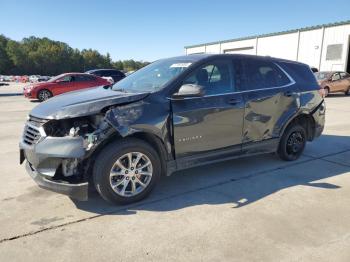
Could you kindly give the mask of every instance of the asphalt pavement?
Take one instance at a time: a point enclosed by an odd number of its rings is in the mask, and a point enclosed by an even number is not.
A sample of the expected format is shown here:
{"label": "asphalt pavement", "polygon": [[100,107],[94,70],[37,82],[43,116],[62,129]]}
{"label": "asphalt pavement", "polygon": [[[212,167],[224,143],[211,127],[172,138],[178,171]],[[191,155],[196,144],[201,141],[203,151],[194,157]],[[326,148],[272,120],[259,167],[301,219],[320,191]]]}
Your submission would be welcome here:
{"label": "asphalt pavement", "polygon": [[[144,201],[129,206],[113,206],[106,203],[95,193],[91,193],[89,202],[81,202],[38,188],[19,163],[18,144],[28,112],[37,104],[17,95],[0,96],[0,164],[1,170],[0,197],[0,261],[212,261],[350,261],[350,97],[335,95],[326,98],[327,109],[325,134],[308,145],[302,157],[297,162],[284,162],[272,154],[239,159],[179,172],[170,177],[164,177],[153,193]],[[20,90],[22,86],[11,87],[3,86],[0,90],[0,95],[4,87],[8,90]]]}

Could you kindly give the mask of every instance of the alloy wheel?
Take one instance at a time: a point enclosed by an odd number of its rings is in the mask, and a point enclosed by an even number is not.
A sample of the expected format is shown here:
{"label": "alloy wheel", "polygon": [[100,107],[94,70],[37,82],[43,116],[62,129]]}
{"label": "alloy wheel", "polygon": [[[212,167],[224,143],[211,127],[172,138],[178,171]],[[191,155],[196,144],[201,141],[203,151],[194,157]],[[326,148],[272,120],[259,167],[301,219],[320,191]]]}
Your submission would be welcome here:
{"label": "alloy wheel", "polygon": [[153,168],[152,164],[150,160],[145,154],[138,152],[130,152],[120,157],[113,165],[110,172],[110,185],[114,192],[119,195],[125,197],[131,197],[139,194],[146,189],[150,182],[152,178],[153,172]]}
{"label": "alloy wheel", "polygon": [[49,91],[45,90],[41,90],[43,91],[40,91],[39,96],[39,100],[44,101],[50,98],[51,97],[51,93],[50,95]]}

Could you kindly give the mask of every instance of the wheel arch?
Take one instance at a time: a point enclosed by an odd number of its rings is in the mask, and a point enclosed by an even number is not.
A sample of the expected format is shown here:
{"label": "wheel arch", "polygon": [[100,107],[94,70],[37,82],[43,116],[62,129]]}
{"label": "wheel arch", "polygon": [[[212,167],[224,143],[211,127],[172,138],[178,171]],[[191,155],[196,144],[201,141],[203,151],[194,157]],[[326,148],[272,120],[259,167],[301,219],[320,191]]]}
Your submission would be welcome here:
{"label": "wheel arch", "polygon": [[328,90],[328,94],[327,95],[331,93],[331,89],[329,85],[325,85],[323,88],[325,91],[327,89]]}
{"label": "wheel arch", "polygon": [[313,131],[315,127],[315,121],[311,113],[307,113],[303,112],[305,113],[301,113],[290,119],[289,120],[284,126],[281,131],[280,136],[281,137],[287,129],[289,127],[292,125],[297,124],[299,124],[305,128],[307,136],[307,140],[311,142],[314,138],[314,133]]}
{"label": "wheel arch", "polygon": [[167,173],[166,172],[167,167],[166,163],[170,160],[166,148],[165,144],[163,142],[159,137],[154,134],[146,132],[137,132],[125,138],[132,137],[137,138],[144,141],[149,144],[149,145],[155,149],[159,157],[161,164],[161,170],[162,175]]}
{"label": "wheel arch", "polygon": [[161,168],[162,174],[166,174],[167,163],[170,159],[168,152],[167,154],[166,146],[160,138],[154,134],[146,132],[140,131],[141,132],[136,132],[126,136],[122,136],[116,129],[115,131],[100,143],[91,153],[87,159],[88,163],[87,173],[89,177],[94,164],[94,161],[102,150],[112,142],[116,140],[120,140],[130,138],[136,138],[145,142],[151,146],[157,153],[159,157],[161,164]]}

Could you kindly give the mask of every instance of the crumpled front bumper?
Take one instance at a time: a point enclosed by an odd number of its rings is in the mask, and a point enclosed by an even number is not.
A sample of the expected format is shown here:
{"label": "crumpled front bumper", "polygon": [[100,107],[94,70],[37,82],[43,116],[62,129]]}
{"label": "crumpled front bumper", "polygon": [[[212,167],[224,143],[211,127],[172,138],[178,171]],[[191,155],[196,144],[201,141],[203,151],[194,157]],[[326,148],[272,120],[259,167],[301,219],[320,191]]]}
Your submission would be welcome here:
{"label": "crumpled front bumper", "polygon": [[40,187],[47,190],[66,195],[72,198],[82,201],[86,201],[88,198],[88,186],[89,188],[88,182],[76,183],[76,184],[64,182],[62,181],[55,181],[47,178],[43,176],[32,168],[31,164],[27,161],[26,162],[26,170],[28,173],[32,178],[38,185]]}
{"label": "crumpled front bumper", "polygon": [[88,196],[88,181],[70,182],[69,179],[61,179],[56,177],[56,172],[57,170],[65,159],[81,159],[85,154],[85,150],[83,146],[83,141],[81,137],[46,137],[34,145],[29,145],[21,141],[19,145],[20,149],[20,161],[21,165],[26,159],[26,170],[36,183],[42,188],[69,196],[78,200],[87,200]]}

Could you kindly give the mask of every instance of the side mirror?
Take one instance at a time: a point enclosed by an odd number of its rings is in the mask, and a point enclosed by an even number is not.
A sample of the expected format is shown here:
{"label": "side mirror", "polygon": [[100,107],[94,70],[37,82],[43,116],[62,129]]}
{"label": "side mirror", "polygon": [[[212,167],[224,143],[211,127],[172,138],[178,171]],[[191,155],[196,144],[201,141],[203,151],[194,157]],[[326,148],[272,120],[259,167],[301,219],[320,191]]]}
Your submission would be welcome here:
{"label": "side mirror", "polygon": [[186,84],[182,85],[178,91],[178,92],[173,94],[173,98],[178,99],[189,97],[200,97],[204,95],[205,94],[204,89],[202,86],[194,84]]}
{"label": "side mirror", "polygon": [[113,84],[112,86],[112,84],[108,85],[104,85],[103,88],[106,89],[112,89]]}

